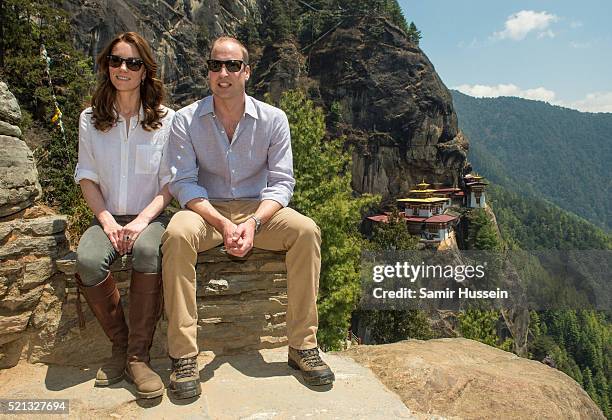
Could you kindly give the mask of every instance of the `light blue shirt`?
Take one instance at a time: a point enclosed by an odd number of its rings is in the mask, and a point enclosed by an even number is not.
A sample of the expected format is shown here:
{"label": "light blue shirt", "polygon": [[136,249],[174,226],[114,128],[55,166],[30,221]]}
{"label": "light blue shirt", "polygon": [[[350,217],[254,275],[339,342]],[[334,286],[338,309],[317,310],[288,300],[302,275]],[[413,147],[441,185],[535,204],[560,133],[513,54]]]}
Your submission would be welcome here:
{"label": "light blue shirt", "polygon": [[214,114],[213,97],[208,96],[176,112],[171,128],[166,152],[164,154],[165,163],[173,175],[168,188],[171,193],[179,202],[182,208],[193,198],[203,198],[212,200],[269,199],[276,201],[283,206],[287,206],[292,196],[295,183],[293,168],[289,125],[286,115],[282,110],[245,95],[245,111],[230,142],[223,126]]}

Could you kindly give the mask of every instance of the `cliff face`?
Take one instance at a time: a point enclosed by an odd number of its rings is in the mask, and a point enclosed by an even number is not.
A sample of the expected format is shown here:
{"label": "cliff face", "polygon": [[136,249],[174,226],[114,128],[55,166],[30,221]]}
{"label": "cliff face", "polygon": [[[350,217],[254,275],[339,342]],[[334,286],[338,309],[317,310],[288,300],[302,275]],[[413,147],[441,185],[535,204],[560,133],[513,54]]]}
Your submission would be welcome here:
{"label": "cliff face", "polygon": [[312,49],[310,55],[310,76],[319,83],[321,96],[328,105],[339,103],[345,134],[357,141],[358,147],[354,155],[353,178],[353,189],[359,192],[381,193],[388,198],[406,192],[424,178],[431,183],[458,184],[460,175],[466,163],[467,141],[459,130],[451,96],[428,59],[418,47],[409,41],[401,31],[385,20],[363,17],[348,20]]}
{"label": "cliff face", "polygon": [[[334,107],[339,112],[340,122],[334,129],[334,135],[344,134],[350,142],[356,145],[353,158],[353,189],[360,193],[378,193],[388,200],[406,192],[423,179],[430,183],[456,184],[467,167],[468,142],[459,129],[450,94],[425,54],[396,27],[381,17],[348,17],[313,44],[303,46],[295,37],[266,43],[251,49],[253,75],[250,90],[257,98],[268,92],[276,99],[283,90],[302,86],[329,111]],[[171,98],[176,106],[186,104],[208,93],[205,62],[211,39],[221,34],[264,32],[261,22],[267,2],[254,0],[173,2],[98,0],[83,2],[68,0],[65,7],[72,13],[75,30],[75,45],[93,58],[117,32],[131,30],[139,31],[150,41],[156,52],[162,78],[171,92]]]}
{"label": "cliff face", "polygon": [[248,16],[256,16],[258,12],[256,0],[214,0],[210,1],[194,0],[157,1],[151,0],[140,1],[128,0],[89,0],[84,2],[77,0],[66,0],[63,7],[70,13],[75,31],[74,42],[76,47],[95,59],[98,54],[118,32],[137,31],[152,44],[156,54],[160,75],[172,93],[172,100],[178,105],[186,104],[202,96],[207,93],[206,74],[206,62],[210,39],[225,33],[234,34]]}

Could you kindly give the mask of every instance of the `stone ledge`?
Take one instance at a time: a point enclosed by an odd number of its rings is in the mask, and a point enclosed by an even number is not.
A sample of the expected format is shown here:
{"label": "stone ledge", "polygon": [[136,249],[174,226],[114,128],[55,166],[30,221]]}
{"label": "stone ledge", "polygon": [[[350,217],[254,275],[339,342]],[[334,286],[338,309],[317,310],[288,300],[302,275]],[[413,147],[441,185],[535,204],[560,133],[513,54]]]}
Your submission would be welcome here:
{"label": "stone ledge", "polygon": [[[252,350],[281,347],[287,345],[285,314],[287,302],[286,266],[284,261],[285,253],[255,249],[245,258],[232,257],[220,251],[220,246],[199,254],[196,267],[198,319],[198,343],[201,350],[211,350],[219,354],[239,353]],[[41,361],[64,364],[60,353],[69,347],[78,348],[75,355],[78,360],[95,360],[101,356],[100,348],[109,347],[108,341],[90,311],[82,295],[81,304],[86,320],[86,331],[78,328],[76,308],[77,289],[74,276],[76,263],[76,252],[71,252],[56,262],[63,287],[63,300],[61,318],[55,339],[57,350],[51,349],[37,358]],[[129,312],[128,294],[131,269],[131,257],[127,256],[116,261],[111,268],[123,301],[125,311]],[[165,356],[167,346],[166,341],[167,321],[161,319],[151,352],[154,357]]]}

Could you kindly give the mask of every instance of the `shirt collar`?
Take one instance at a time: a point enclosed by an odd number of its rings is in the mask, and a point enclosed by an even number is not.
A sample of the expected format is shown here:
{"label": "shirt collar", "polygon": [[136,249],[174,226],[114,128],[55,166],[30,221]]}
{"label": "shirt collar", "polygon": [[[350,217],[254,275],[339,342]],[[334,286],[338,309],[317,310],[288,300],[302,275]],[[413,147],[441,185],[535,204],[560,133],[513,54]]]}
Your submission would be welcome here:
{"label": "shirt collar", "polygon": [[213,101],[213,96],[211,95],[202,99],[200,104],[199,107],[199,111],[198,116],[203,116],[207,114],[214,114]]}
{"label": "shirt collar", "polygon": [[250,116],[255,119],[258,119],[258,115],[256,107],[253,98],[245,94],[245,114],[251,115]]}
{"label": "shirt collar", "polygon": [[[139,110],[138,119],[139,122],[144,120],[145,114],[144,115],[144,110],[141,102]],[[114,106],[113,108],[115,112],[118,117],[118,121],[124,121],[125,119],[118,113],[116,108]]]}
{"label": "shirt collar", "polygon": [[[204,98],[201,103],[199,107],[199,111],[198,116],[203,116],[209,114],[214,114],[214,109],[213,96],[211,95]],[[250,115],[253,119],[258,119],[257,109],[254,102],[253,98],[245,94],[245,108],[244,115]]]}

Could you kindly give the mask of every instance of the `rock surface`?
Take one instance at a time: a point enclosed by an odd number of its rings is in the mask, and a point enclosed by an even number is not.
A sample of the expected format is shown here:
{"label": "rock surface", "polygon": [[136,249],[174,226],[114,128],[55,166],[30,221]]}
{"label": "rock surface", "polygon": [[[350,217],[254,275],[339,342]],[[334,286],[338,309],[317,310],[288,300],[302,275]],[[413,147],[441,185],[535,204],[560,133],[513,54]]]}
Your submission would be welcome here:
{"label": "rock surface", "polygon": [[138,31],[152,45],[159,67],[161,77],[173,95],[174,103],[185,105],[207,93],[206,70],[206,62],[210,39],[223,34],[234,33],[247,17],[258,15],[256,0],[240,0],[232,1],[218,0],[206,1],[198,0],[169,2],[152,0],[141,1],[95,0],[85,2],[74,0],[69,0],[62,3],[64,8],[70,13],[75,31],[75,46],[94,59],[116,34],[126,31]]}
{"label": "rock surface", "polygon": [[15,98],[4,83],[0,81],[0,369],[12,366],[16,364],[28,342],[29,326],[45,324],[47,314],[36,315],[36,309],[40,303],[44,294],[53,289],[53,279],[57,269],[55,260],[67,252],[68,244],[65,232],[67,222],[66,217],[54,215],[42,206],[33,206],[34,201],[41,193],[32,153],[24,141],[19,138],[21,131],[17,125],[22,115]]}
{"label": "rock surface", "polygon": [[[197,399],[174,400],[165,394],[161,399],[147,400],[135,400],[134,386],[124,381],[107,388],[93,388],[93,379],[97,369],[96,365],[79,368],[74,367],[21,364],[13,369],[0,371],[0,398],[43,398],[70,399],[70,418],[137,418],[158,419],[348,419],[416,419],[396,395],[385,388],[372,372],[345,356],[334,354],[322,355],[335,371],[336,381],[332,387],[308,387],[304,385],[300,375],[286,365],[287,347],[246,354],[230,356],[216,356],[208,352],[201,354],[199,358],[200,376],[203,394]],[[169,380],[170,366],[168,359],[154,359],[151,364],[167,385]],[[11,416],[11,418],[29,418],[25,416]]]}
{"label": "rock surface", "polygon": [[19,107],[18,103],[14,95],[10,91],[6,83],[0,80],[0,120],[4,121],[11,124],[18,124],[21,119],[21,111]]}
{"label": "rock surface", "polygon": [[451,95],[437,74],[432,64],[420,48],[406,38],[403,32],[386,20],[373,17],[346,18],[340,26],[313,47],[309,54],[310,76],[318,82],[321,95],[329,110],[334,102],[340,109],[343,132],[357,147],[353,159],[353,189],[361,193],[377,193],[388,199],[407,192],[424,178],[429,183],[440,183],[451,186],[458,185],[466,163],[468,142],[459,129]]}
{"label": "rock surface", "polygon": [[564,373],[536,361],[526,359],[472,340],[460,339],[441,339],[425,341],[413,340],[384,345],[352,347],[344,353],[372,370],[388,388],[399,394],[407,407],[417,414],[441,416],[445,418],[476,419],[488,418],[509,419],[604,419],[602,412],[579,385]]}
{"label": "rock surface", "polygon": [[[304,386],[301,376],[286,365],[286,347],[230,356],[221,356],[205,351],[198,357],[203,391],[202,397],[194,400],[173,400],[168,395],[149,401],[136,400],[133,385],[124,381],[107,388],[93,388],[93,380],[98,364],[82,364],[78,367],[69,366],[20,364],[14,368],[0,371],[0,398],[46,398],[69,399],[71,417],[122,418],[142,418],[287,419],[291,418],[338,419],[486,419],[604,419],[603,415],[578,384],[562,373],[541,363],[519,358],[509,353],[466,339],[442,339],[426,341],[411,341],[379,346],[357,346],[343,352],[323,354],[324,358],[337,375],[333,387],[311,388]],[[169,379],[170,364],[166,357],[152,360],[152,365],[167,385]]]}
{"label": "rock surface", "polygon": [[20,139],[21,133],[20,128],[13,124],[18,124],[21,118],[20,109],[14,96],[4,82],[0,82],[0,218],[14,214],[32,205],[41,192],[41,188],[38,181],[38,174],[31,151],[24,141]]}

